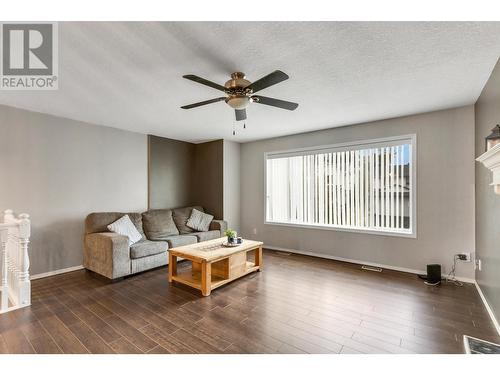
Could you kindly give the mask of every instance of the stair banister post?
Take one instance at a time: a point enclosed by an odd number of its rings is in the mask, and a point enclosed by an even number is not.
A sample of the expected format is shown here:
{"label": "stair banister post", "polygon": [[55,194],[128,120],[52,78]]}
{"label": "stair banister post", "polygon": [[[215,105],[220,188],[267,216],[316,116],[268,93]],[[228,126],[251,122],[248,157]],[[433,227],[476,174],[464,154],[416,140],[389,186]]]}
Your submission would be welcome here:
{"label": "stair banister post", "polygon": [[19,285],[20,289],[19,292],[19,301],[21,305],[29,305],[31,302],[30,294],[31,295],[30,289],[29,268],[30,264],[29,263],[28,247],[30,235],[30,222],[28,214],[20,214],[19,217],[19,237],[20,253],[19,272]]}
{"label": "stair banister post", "polygon": [[8,276],[7,253],[6,245],[7,239],[7,229],[0,229],[0,257],[1,255],[0,263],[2,267],[0,271],[1,277],[0,294],[1,298],[0,303],[0,311],[8,308]]}
{"label": "stair banister post", "polygon": [[14,210],[8,209],[4,211],[4,223],[9,223],[13,221],[14,220],[14,216],[13,211]]}

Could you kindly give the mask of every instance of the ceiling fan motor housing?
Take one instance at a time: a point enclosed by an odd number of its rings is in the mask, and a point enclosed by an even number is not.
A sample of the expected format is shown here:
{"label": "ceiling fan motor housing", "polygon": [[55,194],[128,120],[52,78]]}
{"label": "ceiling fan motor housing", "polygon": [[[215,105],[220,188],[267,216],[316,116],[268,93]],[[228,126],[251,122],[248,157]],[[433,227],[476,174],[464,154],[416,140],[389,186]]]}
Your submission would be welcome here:
{"label": "ceiling fan motor housing", "polygon": [[243,89],[252,83],[245,79],[245,74],[242,72],[235,72],[231,74],[231,79],[226,82],[225,86],[227,90],[228,97],[226,100],[227,104],[234,109],[241,110],[246,108],[251,101],[249,95],[252,91]]}
{"label": "ceiling fan motor housing", "polygon": [[225,84],[225,87],[229,90],[227,91],[237,90],[235,91],[241,90],[251,84],[251,82],[245,79],[246,75],[242,72],[236,72],[231,74],[232,79],[228,80]]}

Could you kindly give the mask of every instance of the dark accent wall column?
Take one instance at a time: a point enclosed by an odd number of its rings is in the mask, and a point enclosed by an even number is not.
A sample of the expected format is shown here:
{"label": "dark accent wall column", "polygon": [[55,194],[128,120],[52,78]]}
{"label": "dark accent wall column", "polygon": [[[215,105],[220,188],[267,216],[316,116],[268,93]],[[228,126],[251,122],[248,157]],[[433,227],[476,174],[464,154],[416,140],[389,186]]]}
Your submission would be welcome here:
{"label": "dark accent wall column", "polygon": [[195,145],[191,143],[148,135],[148,158],[149,162],[148,175],[148,209],[169,208],[181,207],[192,205],[193,201],[192,185],[193,187],[192,173],[195,155]]}
{"label": "dark accent wall column", "polygon": [[193,195],[195,203],[204,207],[206,211],[215,216],[216,219],[223,219],[223,140],[208,142],[195,145],[195,162],[193,172],[193,179],[194,183]]}
{"label": "dark accent wall column", "polygon": [[203,206],[207,212],[219,219],[223,218],[223,141],[219,140],[197,144],[148,135],[148,209],[171,208],[198,205]]}

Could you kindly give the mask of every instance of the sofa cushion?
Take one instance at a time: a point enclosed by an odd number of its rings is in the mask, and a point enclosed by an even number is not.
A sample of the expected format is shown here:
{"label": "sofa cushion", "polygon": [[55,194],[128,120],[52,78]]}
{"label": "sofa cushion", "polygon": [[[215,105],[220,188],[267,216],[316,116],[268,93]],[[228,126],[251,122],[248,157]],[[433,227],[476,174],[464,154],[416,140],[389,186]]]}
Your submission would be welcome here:
{"label": "sofa cushion", "polygon": [[173,218],[176,225],[180,233],[181,234],[192,233],[193,229],[189,228],[186,224],[190,217],[192,212],[193,208],[197,209],[198,211],[205,212],[201,206],[194,206],[192,207],[177,208],[172,210],[173,214]]}
{"label": "sofa cushion", "polygon": [[142,218],[143,226],[146,237],[150,240],[158,241],[159,240],[165,240],[169,236],[178,235],[179,233],[172,216],[172,210],[166,209],[158,209],[154,210],[150,210],[142,214]]}
{"label": "sofa cushion", "polygon": [[142,240],[130,246],[130,256],[132,259],[136,259],[153,255],[168,251],[168,246],[167,242],[163,241],[156,241]]}
{"label": "sofa cushion", "polygon": [[166,238],[169,248],[172,248],[197,243],[197,237],[193,235],[176,235],[178,236],[173,236]]}
{"label": "sofa cushion", "polygon": [[214,217],[213,215],[210,215],[193,208],[192,212],[189,219],[186,224],[186,226],[194,230],[201,232],[205,232],[209,230],[210,224]]}
{"label": "sofa cushion", "polygon": [[196,232],[192,234],[197,237],[198,241],[199,242],[206,241],[219,238],[221,237],[221,234],[219,230],[210,230],[212,231],[200,232]]}
{"label": "sofa cushion", "polygon": [[108,232],[107,226],[112,223],[119,219],[125,215],[128,215],[130,219],[136,228],[143,237],[144,235],[142,224],[142,215],[139,213],[131,213],[109,212],[100,212],[96,213],[92,213],[87,216],[85,222],[85,234],[95,233]]}
{"label": "sofa cushion", "polygon": [[130,219],[128,215],[124,215],[124,216],[112,223],[107,226],[108,230],[115,233],[126,236],[128,237],[129,245],[131,245],[137,242],[142,239],[142,236],[136,228]]}

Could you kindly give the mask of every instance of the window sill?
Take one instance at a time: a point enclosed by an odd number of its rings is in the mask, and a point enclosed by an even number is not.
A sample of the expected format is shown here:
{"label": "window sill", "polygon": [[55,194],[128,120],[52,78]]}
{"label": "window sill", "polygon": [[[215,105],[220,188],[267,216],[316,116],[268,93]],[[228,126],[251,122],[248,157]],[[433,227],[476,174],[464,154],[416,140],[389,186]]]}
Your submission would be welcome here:
{"label": "window sill", "polygon": [[363,229],[351,227],[341,227],[330,225],[316,225],[295,223],[277,222],[265,221],[264,224],[267,225],[272,225],[290,227],[309,229],[314,229],[335,231],[355,233],[362,234],[370,234],[384,236],[397,237],[410,238],[417,239],[416,232],[407,231],[403,232],[399,231],[390,231],[386,229],[381,230],[373,229]]}

